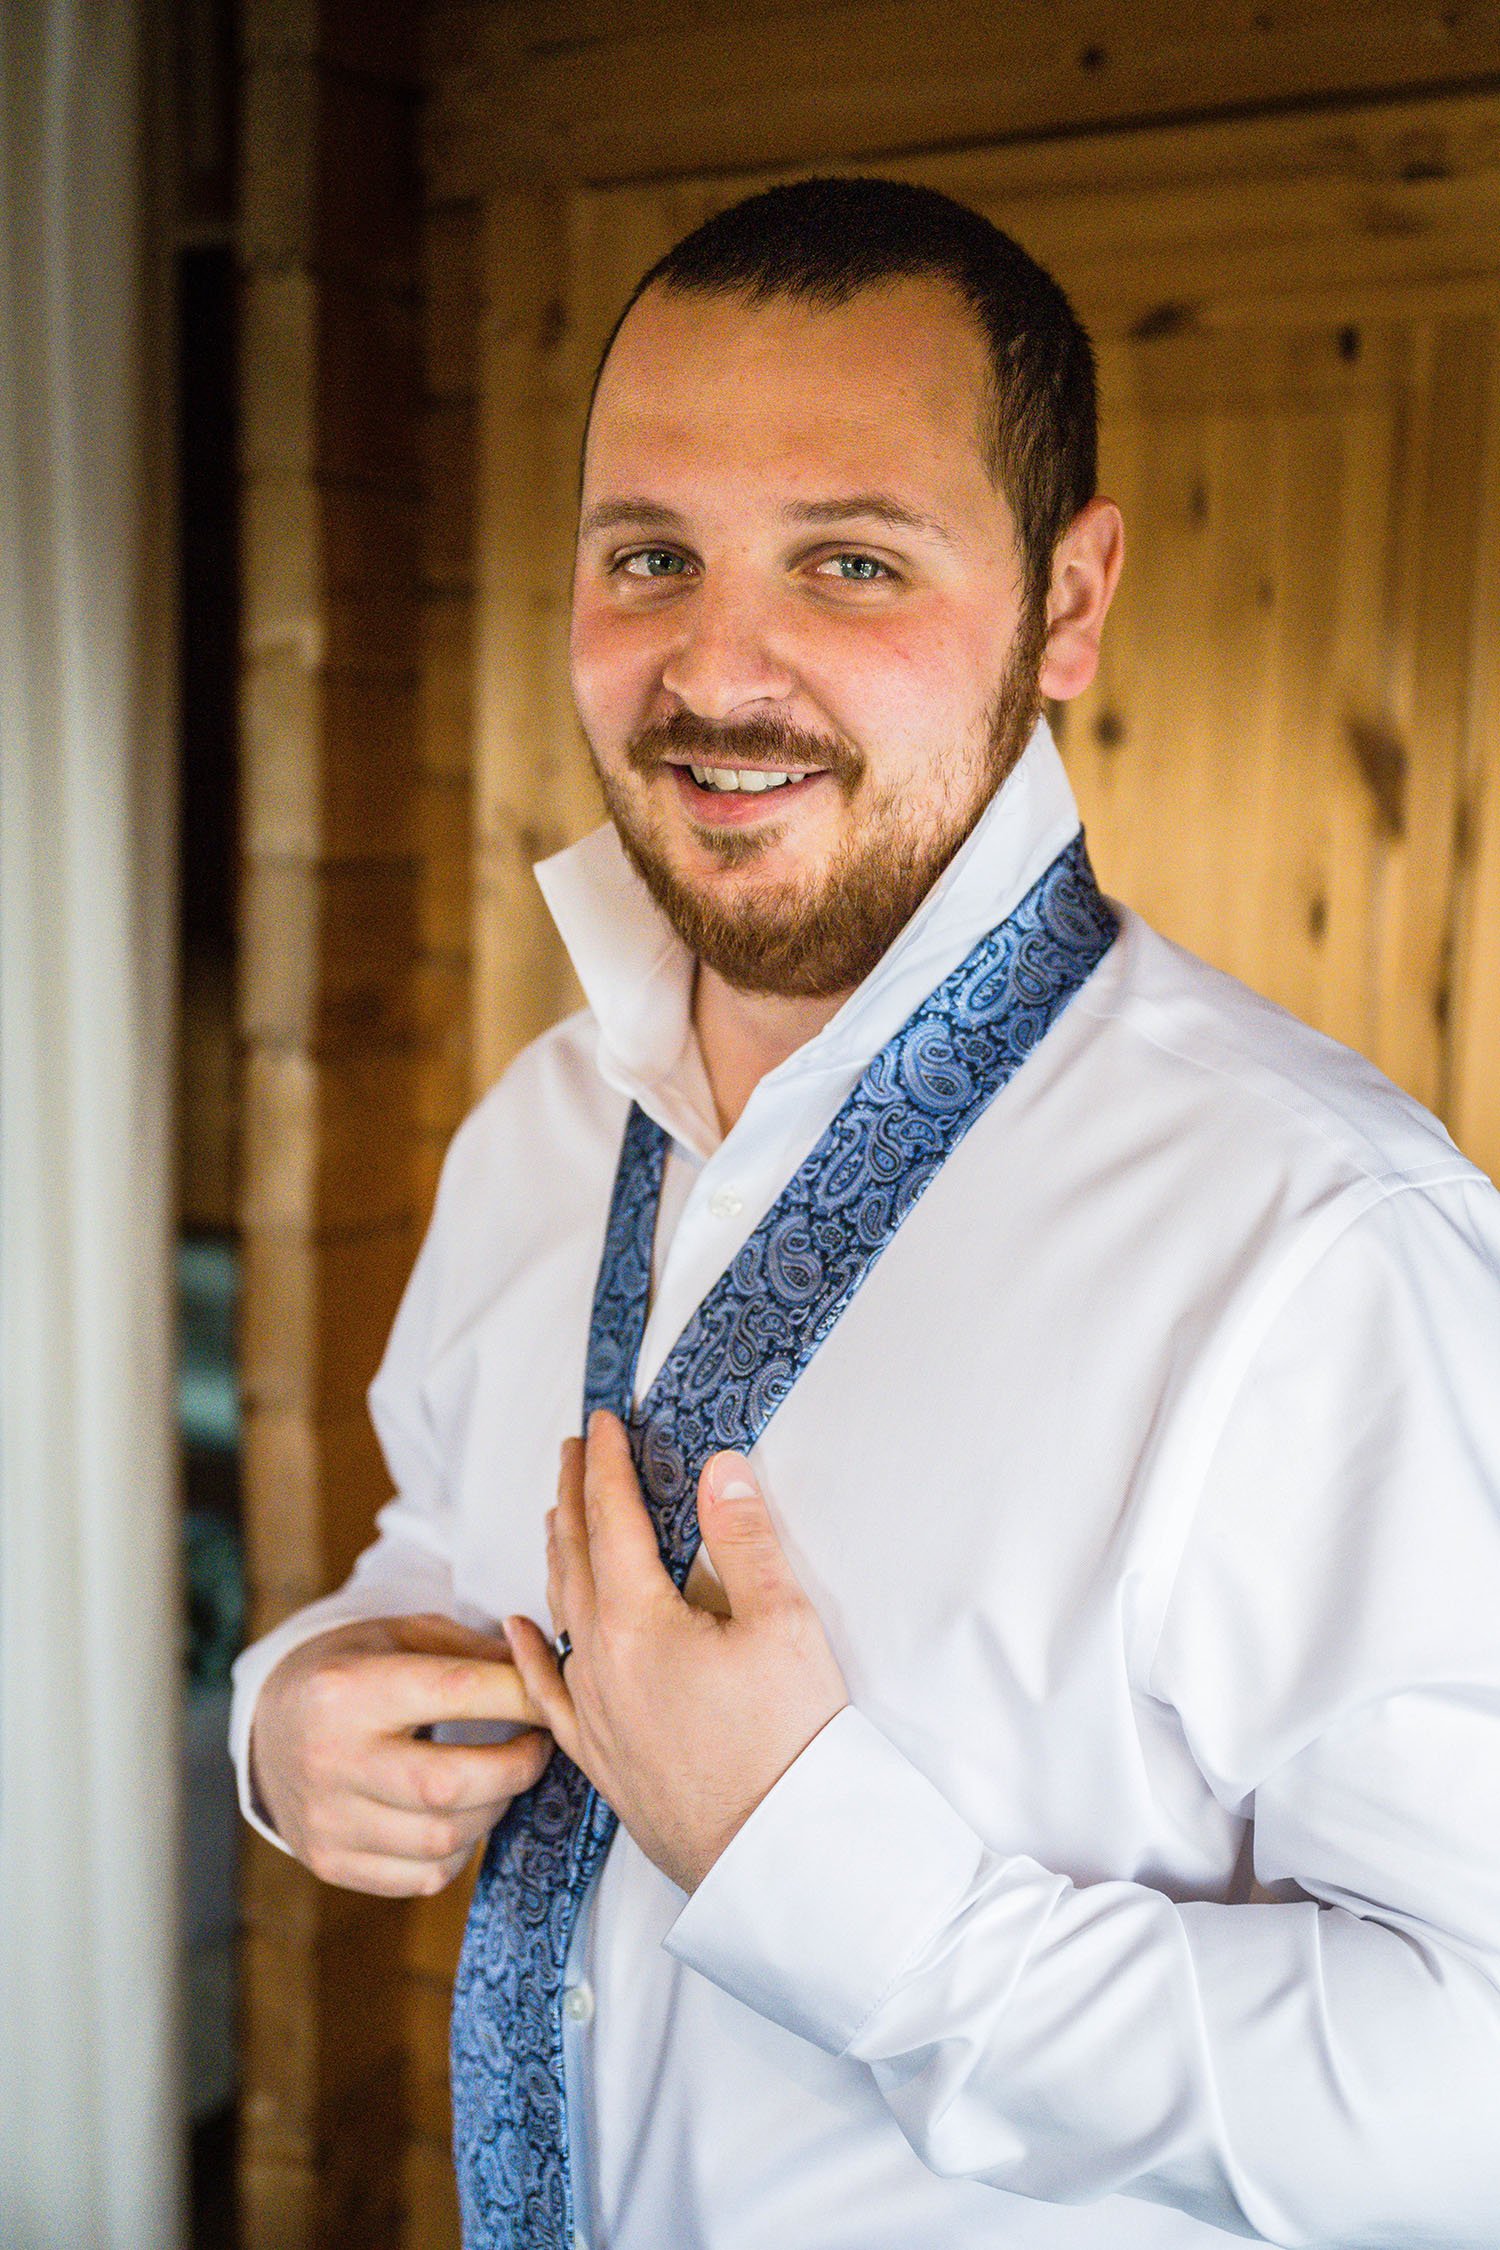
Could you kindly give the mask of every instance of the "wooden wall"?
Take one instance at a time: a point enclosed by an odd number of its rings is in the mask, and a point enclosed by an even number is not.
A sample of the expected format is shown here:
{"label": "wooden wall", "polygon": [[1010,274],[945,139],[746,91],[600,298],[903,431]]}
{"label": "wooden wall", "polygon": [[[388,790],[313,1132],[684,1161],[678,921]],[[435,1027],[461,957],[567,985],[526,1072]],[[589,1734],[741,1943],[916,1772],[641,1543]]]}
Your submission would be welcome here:
{"label": "wooden wall", "polygon": [[[244,585],[241,1032],[245,1047],[243,1360],[247,1544],[256,1631],[346,1575],[386,1487],[362,1400],[419,1236],[413,1141],[418,844],[415,727],[421,535],[417,57],[409,12],[399,4],[300,9],[289,0],[253,0],[246,17],[242,207]],[[252,1842],[244,1886],[242,2189],[247,2244],[395,2245],[403,2230],[400,2181],[389,2155],[406,2128],[400,1908],[320,1887],[286,1856]]]}
{"label": "wooden wall", "polygon": [[[418,13],[396,0],[252,0],[246,84],[246,807],[245,946],[248,1503],[259,1623],[341,1576],[385,1491],[360,1406],[446,1143],[479,1082],[566,997],[566,979],[532,917],[529,866],[578,819],[583,800],[566,774],[498,772],[492,754],[528,690],[524,675],[477,662],[477,584],[509,564],[475,549],[480,479],[490,528],[527,538],[546,492],[515,478],[550,407],[544,388],[570,314],[557,256],[582,192],[694,175],[1051,137],[1175,118],[1326,110],[1330,146],[1351,99],[1500,86],[1500,14],[1493,5],[1334,0],[1205,9],[1191,0],[1028,0],[938,8],[907,0],[437,0]],[[446,2133],[446,2009],[463,1897],[393,1911],[323,1891],[271,1852],[255,1854],[248,1894],[245,2155],[248,2250],[457,2242]],[[1464,929],[1500,929],[1500,817],[1487,810],[1477,857],[1474,797]],[[1500,1116],[1500,1059],[1476,1034],[1456,1066],[1474,1119]],[[1500,948],[1468,944],[1465,1023],[1500,1022]],[[479,452],[484,369],[517,383],[517,414]],[[1493,631],[1479,635],[1475,695],[1499,695]],[[541,592],[524,660],[558,630]],[[1415,178],[1439,160],[1420,134],[1404,159]]]}

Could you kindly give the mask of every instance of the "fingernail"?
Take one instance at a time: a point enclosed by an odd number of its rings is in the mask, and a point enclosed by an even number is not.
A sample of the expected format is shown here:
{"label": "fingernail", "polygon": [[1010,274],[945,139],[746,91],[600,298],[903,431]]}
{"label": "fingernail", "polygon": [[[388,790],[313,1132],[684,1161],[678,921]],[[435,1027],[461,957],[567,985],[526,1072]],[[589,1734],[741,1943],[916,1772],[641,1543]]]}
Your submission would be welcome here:
{"label": "fingernail", "polygon": [[719,1497],[732,1500],[758,1497],[758,1488],[747,1470],[738,1464],[720,1473],[714,1480]]}

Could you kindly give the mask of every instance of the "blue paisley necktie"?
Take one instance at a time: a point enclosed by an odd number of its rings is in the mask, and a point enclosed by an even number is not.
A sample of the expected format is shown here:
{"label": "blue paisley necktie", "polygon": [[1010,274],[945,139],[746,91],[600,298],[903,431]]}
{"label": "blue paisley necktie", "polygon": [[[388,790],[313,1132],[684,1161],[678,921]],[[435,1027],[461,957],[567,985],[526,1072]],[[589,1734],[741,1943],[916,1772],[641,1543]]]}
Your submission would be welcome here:
{"label": "blue paisley necktie", "polygon": [[[964,1133],[1030,1054],[1113,942],[1118,926],[1093,877],[1080,833],[1002,924],[989,931],[881,1050],[803,1164],[692,1316],[638,1409],[633,1404],[636,1363],[647,1316],[655,1222],[666,1148],[664,1131],[633,1106],[625,1130],[593,1307],[585,1380],[585,1414],[606,1406],[624,1419],[666,1569],[681,1588],[697,1548],[696,1487],[701,1467],[716,1450],[750,1451],[884,1249]],[[579,1906],[614,1836],[616,1816],[560,1751],[538,1784],[514,1805],[492,1833],[471,1908],[455,1987],[452,2038],[455,2149],[466,2250],[567,2250],[573,2238],[564,2090],[561,2003],[564,1967]]]}

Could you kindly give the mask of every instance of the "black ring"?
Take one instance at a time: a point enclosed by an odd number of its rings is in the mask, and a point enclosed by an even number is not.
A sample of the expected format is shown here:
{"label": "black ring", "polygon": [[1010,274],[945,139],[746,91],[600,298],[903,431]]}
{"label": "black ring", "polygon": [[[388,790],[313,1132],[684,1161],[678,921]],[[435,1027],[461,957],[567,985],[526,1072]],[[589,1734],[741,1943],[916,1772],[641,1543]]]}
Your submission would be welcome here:
{"label": "black ring", "polygon": [[559,1670],[561,1670],[573,1652],[573,1646],[569,1633],[564,1628],[554,1637],[554,1651]]}

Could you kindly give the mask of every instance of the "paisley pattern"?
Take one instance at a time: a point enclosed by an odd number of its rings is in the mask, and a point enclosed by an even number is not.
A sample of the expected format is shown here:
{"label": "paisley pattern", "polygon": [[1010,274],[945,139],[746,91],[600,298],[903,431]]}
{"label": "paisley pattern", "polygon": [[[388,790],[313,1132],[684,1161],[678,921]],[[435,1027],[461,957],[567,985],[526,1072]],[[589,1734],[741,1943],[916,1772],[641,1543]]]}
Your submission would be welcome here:
{"label": "paisley pattern", "polygon": [[[638,1409],[633,1408],[634,1377],[649,1301],[653,1237],[666,1148],[664,1131],[634,1106],[626,1125],[593,1307],[585,1380],[585,1414],[606,1406],[624,1418],[665,1565],[680,1588],[697,1549],[696,1490],[701,1467],[717,1449],[749,1451],[960,1138],[1031,1053],[1114,941],[1118,924],[1098,890],[1079,833],[1001,926],[989,931],[879,1052],[817,1144],[685,1327]],[[456,2153],[465,2250],[568,2250],[574,2236],[563,2089],[562,1976],[578,1907],[613,1838],[616,1816],[561,1752],[492,1833],[472,1904],[454,1994],[452,2061]]]}

